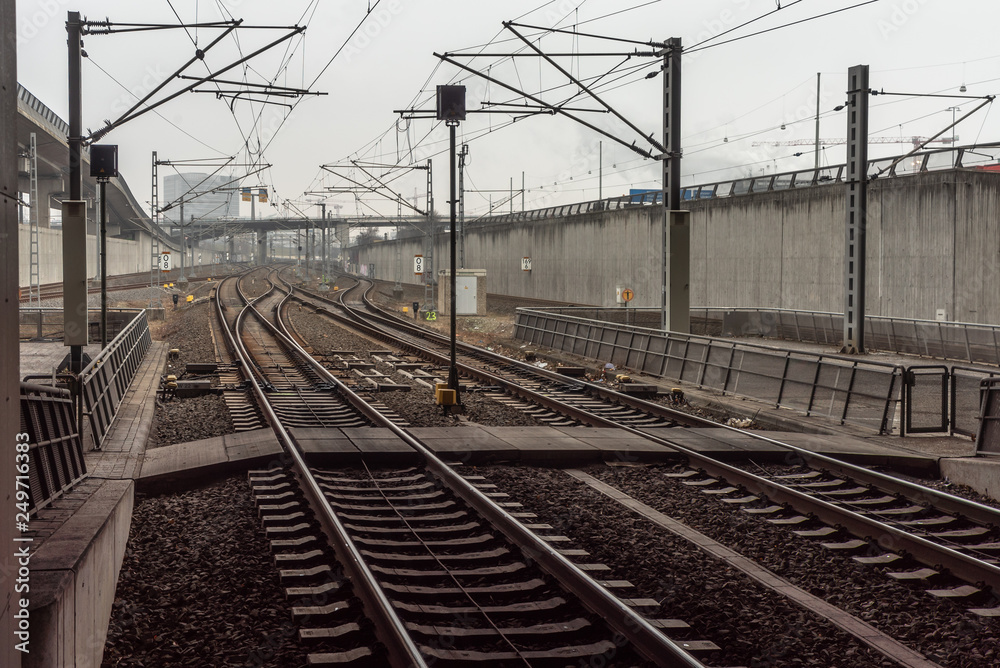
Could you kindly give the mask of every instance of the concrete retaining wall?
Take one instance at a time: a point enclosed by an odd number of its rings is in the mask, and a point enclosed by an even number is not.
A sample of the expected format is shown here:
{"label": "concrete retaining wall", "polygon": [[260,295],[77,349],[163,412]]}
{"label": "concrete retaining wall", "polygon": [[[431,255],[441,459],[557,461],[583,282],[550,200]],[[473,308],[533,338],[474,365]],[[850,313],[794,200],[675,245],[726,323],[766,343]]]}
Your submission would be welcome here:
{"label": "concrete retaining wall", "polygon": [[[109,260],[108,275],[128,274],[149,271],[151,262],[151,238],[145,235],[140,235],[137,241],[112,238],[107,239],[107,252]],[[39,228],[39,284],[55,283],[62,280],[62,231],[57,229]],[[18,225],[19,264],[18,271],[20,287],[25,288],[30,285],[30,228],[26,225]],[[91,235],[87,235],[87,256],[88,276],[95,276],[99,275],[98,254],[98,237]],[[214,256],[214,252],[207,244],[202,249],[195,249],[195,264],[211,264]],[[218,242],[219,249],[223,248],[222,242]],[[175,268],[180,266],[175,259]]]}
{"label": "concrete retaining wall", "polygon": [[[867,306],[871,315],[934,319],[941,308],[948,320],[1000,324],[1000,301],[995,297],[1000,280],[1000,175],[972,170],[950,170],[874,181],[869,188]],[[691,304],[700,306],[757,307],[831,311],[843,310],[845,186],[831,185],[684,203],[691,214]],[[659,307],[660,294],[660,213],[651,207],[530,222],[484,225],[472,228],[466,234],[466,266],[487,269],[490,292],[614,307],[616,284],[634,289],[633,307]],[[421,240],[403,240],[401,270],[397,270],[396,241],[384,242],[356,249],[361,265],[374,264],[376,278],[418,283],[412,272],[412,256],[425,253]],[[439,235],[435,249],[438,268],[447,268],[447,235]],[[532,272],[520,271],[523,256],[532,257]]]}
{"label": "concrete retaining wall", "polygon": [[115,591],[129,534],[134,498],[133,480],[104,480],[80,508],[35,551],[31,559],[32,578],[30,603],[31,637],[30,653],[23,656],[23,666],[33,668],[69,668],[101,665]]}

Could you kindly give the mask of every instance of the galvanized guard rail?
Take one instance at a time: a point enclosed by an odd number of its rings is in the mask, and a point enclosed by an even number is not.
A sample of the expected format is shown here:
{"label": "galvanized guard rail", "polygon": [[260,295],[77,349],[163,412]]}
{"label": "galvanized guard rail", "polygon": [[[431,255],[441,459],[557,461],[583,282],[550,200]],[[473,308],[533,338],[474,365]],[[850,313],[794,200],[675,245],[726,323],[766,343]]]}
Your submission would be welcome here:
{"label": "galvanized guard rail", "polygon": [[[1000,365],[1000,326],[984,324],[875,316],[870,315],[865,318],[866,344],[870,349],[937,358]],[[842,313],[765,308],[719,308],[697,307],[691,309],[692,327],[697,322],[701,327],[701,331],[734,336],[760,336],[789,339],[820,344],[839,345],[843,339]]]}
{"label": "galvanized guard rail", "polygon": [[976,436],[977,452],[985,454],[1000,454],[1000,377],[991,377],[982,381],[982,399],[979,428]]}
{"label": "galvanized guard rail", "polygon": [[982,391],[983,383],[990,379],[1000,379],[1000,371],[986,373],[981,369],[955,366],[951,368],[950,381],[951,388],[950,399],[950,417],[949,434],[959,434],[975,438],[979,431],[981,423]]}
{"label": "galvanized guard rail", "polygon": [[[868,315],[866,319],[866,342],[869,349],[891,352],[996,365],[1000,365],[1000,326],[984,324],[886,317]],[[692,333],[709,336],[759,336],[838,346],[843,340],[842,313],[766,308],[691,307],[690,311]],[[547,312],[594,320],[655,328],[659,327],[660,309],[647,308],[548,307]]]}
{"label": "galvanized guard rail", "polygon": [[763,346],[622,324],[596,321],[544,310],[518,308],[514,337],[532,343],[702,387],[765,401],[810,415],[822,415],[838,421],[862,426],[880,434],[892,432],[897,413],[897,406],[903,399],[902,384],[903,368],[898,365],[864,361],[845,357],[777,350]]}
{"label": "galvanized guard rail", "polygon": [[[63,335],[63,308],[39,307],[31,307],[21,306],[19,310],[19,337],[23,339],[44,340],[61,340]],[[133,320],[136,309],[109,308],[107,312],[108,318],[108,336],[112,338],[121,332]],[[94,340],[100,339],[100,310],[89,308],[88,313],[89,339]]]}
{"label": "galvanized guard rail", "polygon": [[948,432],[949,426],[949,387],[950,369],[944,365],[921,365],[907,367],[904,377],[905,399],[905,434]]}
{"label": "galvanized guard rail", "polygon": [[29,441],[28,464],[30,507],[29,514],[33,514],[69,489],[87,474],[83,455],[82,442],[74,412],[74,401],[68,390],[48,386],[20,383],[20,432],[28,434]]}
{"label": "galvanized guard rail", "polygon": [[136,316],[80,374],[84,412],[89,418],[95,443],[98,450],[111,425],[123,398],[151,343],[146,311],[142,310]]}

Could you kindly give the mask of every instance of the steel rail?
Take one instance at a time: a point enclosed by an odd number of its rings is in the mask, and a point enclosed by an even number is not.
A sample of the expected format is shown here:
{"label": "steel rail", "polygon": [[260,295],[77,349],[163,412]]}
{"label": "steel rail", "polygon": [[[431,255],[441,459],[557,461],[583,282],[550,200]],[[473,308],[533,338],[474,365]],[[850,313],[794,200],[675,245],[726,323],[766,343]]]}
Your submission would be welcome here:
{"label": "steel rail", "polygon": [[[689,457],[706,471],[724,477],[732,484],[739,484],[750,492],[763,494],[777,503],[787,503],[803,514],[810,514],[831,526],[840,526],[857,537],[874,541],[887,550],[904,551],[926,566],[946,569],[960,579],[990,587],[994,592],[1000,592],[1000,567],[845,508],[822,500],[768,479],[718,461],[666,438],[594,415],[598,420],[674,449]],[[902,490],[922,500],[932,499],[938,510],[953,512],[969,519],[976,517],[981,524],[1000,526],[1000,511],[981,504],[854,465],[764,436],[724,425],[712,423],[713,428],[723,428],[796,453],[809,462],[819,462],[832,470],[836,469],[895,495]],[[548,407],[565,412],[563,408],[555,408],[552,403],[562,403],[547,397]],[[518,393],[522,397],[533,393],[523,387]],[[579,384],[590,385],[577,380]]]}
{"label": "steel rail", "polygon": [[[721,429],[793,452],[809,464],[820,464],[829,471],[855,478],[857,481],[891,494],[903,493],[914,499],[933,504],[939,511],[961,515],[978,524],[1000,526],[1000,510],[986,505],[850,463],[760,434],[690,415],[681,411],[633,397],[600,385],[565,376],[464,343],[458,343],[464,350],[524,369],[557,382],[583,387],[602,398],[641,410],[646,410],[659,417],[666,417],[689,426]],[[447,338],[386,313],[366,297],[366,308],[377,311],[382,320],[398,327],[406,327],[408,331],[441,341]],[[326,302],[323,296],[309,294]]]}
{"label": "steel rail", "polygon": [[[297,444],[282,424],[270,405],[259,383],[251,382],[252,387],[271,427],[293,462],[296,476],[312,507],[316,509],[324,529],[333,540],[330,541],[342,565],[351,578],[356,593],[361,600],[366,613],[379,631],[378,636],[384,643],[392,665],[397,668],[426,668],[427,664],[397,615],[390,602],[341,522],[327,502],[318,482],[312,474]],[[257,311],[237,286],[238,291],[247,304],[236,319],[233,329],[239,331],[245,315],[252,312],[269,328],[280,336],[272,324]],[[226,327],[226,335],[234,353],[246,366],[251,366],[248,353],[239,339]],[[306,354],[293,341],[285,341],[302,354]]]}
{"label": "steel rail", "polygon": [[[533,376],[540,376],[552,382],[582,389],[600,398],[639,410],[645,411],[657,417],[671,420],[690,427],[714,428],[721,426],[715,422],[610,390],[604,387],[550,371],[458,341],[457,346],[465,353],[473,357],[486,358],[502,365],[515,367]],[[344,308],[351,315],[351,321],[367,329],[370,335],[391,341],[422,355],[426,355],[441,364],[450,364],[450,359],[438,352],[411,342],[402,342],[373,327],[347,305],[341,305],[327,298],[296,288],[311,298]],[[472,366],[459,364],[464,373],[479,380],[499,385],[513,394],[532,401],[544,403],[548,399],[533,392],[524,393],[522,386]],[[377,318],[390,326],[402,329],[411,334],[422,338],[434,340],[443,345],[447,343],[447,337],[384,314],[379,308]],[[571,416],[591,425],[600,427],[617,426],[590,412],[581,410],[578,415]],[[557,403],[545,407],[565,412],[567,404]],[[377,309],[372,303],[366,302],[370,307]],[[331,317],[338,318],[336,314],[330,313]],[[341,294],[346,296],[350,289]]]}
{"label": "steel rail", "polygon": [[[534,391],[518,383],[473,366],[458,362],[457,366],[462,373],[483,382],[497,386],[509,393],[565,415],[584,424],[596,427],[615,428],[620,426],[618,423],[587,410],[579,408],[560,400]],[[442,365],[450,365],[450,356],[410,342],[405,342],[377,328],[362,321],[345,318],[346,322],[367,334],[431,359],[436,363]],[[332,318],[339,319],[337,315],[327,312]],[[361,318],[355,314],[351,314],[356,318]]]}
{"label": "steel rail", "polygon": [[[537,563],[579,599],[588,608],[603,619],[634,646],[635,650],[657,665],[675,667],[705,668],[702,664],[655,628],[644,618],[595,581],[545,541],[540,538],[453,470],[417,439],[404,429],[385,419],[379,422],[415,450],[422,458],[427,469],[521,549],[525,557]],[[363,401],[319,363],[313,360],[314,368],[345,393]],[[290,343],[311,361],[311,356],[290,338]],[[295,288],[289,285],[286,300],[291,298]]]}

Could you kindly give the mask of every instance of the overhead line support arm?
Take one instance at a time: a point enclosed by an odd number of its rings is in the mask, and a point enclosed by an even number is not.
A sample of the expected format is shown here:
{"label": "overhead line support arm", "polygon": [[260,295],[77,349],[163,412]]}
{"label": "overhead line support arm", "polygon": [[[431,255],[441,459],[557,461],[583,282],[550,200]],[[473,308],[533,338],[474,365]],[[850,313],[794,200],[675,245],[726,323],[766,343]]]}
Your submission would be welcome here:
{"label": "overhead line support arm", "polygon": [[602,106],[651,144],[656,149],[665,153],[667,149],[650,134],[645,133],[606,102],[586,85],[554,61],[551,57],[544,53],[515,29],[510,22],[505,22],[503,26],[520,39],[531,49],[543,58],[571,81],[576,84]]}
{"label": "overhead line support arm", "polygon": [[663,49],[667,48],[666,42],[644,41],[632,40],[623,38],[619,38],[603,35],[584,33],[569,30],[523,24],[512,22],[505,22],[514,26],[532,29],[542,30],[548,32],[569,34],[577,36],[590,37],[594,38],[653,47]]}
{"label": "overhead line support arm", "polygon": [[196,51],[196,55],[190,59],[175,72],[173,76],[165,78],[161,83],[139,100],[129,109],[120,116],[118,120],[108,126],[106,130],[100,130],[92,135],[91,141],[97,141],[102,136],[118,125],[124,122],[126,118],[167,85],[177,76],[191,65],[198,60],[203,60],[205,53],[217,44],[239,26],[243,19],[241,19],[226,30],[204,48]]}
{"label": "overhead line support arm", "polygon": [[624,146],[644,157],[649,158],[654,157],[651,153],[625,141],[580,118],[546,102],[538,97],[517,89],[488,75],[484,74],[457,61],[445,54],[434,53],[433,55],[444,61],[454,65],[461,69],[498,85],[520,96],[530,99],[554,113],[559,113],[604,136],[615,142]]}
{"label": "overhead line support arm", "polygon": [[[304,31],[306,27],[296,27],[294,31],[277,39],[265,46],[219,70],[199,79],[190,85],[143,109],[132,113],[136,106],[117,120],[92,134],[88,139],[92,142],[98,140],[117,127],[144,114],[193,89],[197,86],[217,76],[226,72],[251,59],[277,45]],[[157,88],[161,88],[167,83],[165,82]],[[150,99],[148,94],[143,100]]]}
{"label": "overhead line support arm", "polygon": [[[334,171],[327,166],[323,165],[321,168],[356,185],[356,186],[383,197],[386,196],[377,189]],[[394,201],[411,209],[420,215],[427,215],[427,212],[423,211],[412,205],[403,198],[396,198]]]}
{"label": "overhead line support arm", "polygon": [[994,96],[990,95],[979,105],[953,123],[947,126],[936,134],[930,137],[916,147],[908,153],[896,159],[889,165],[879,170],[875,176],[876,177],[892,169],[898,164],[922,149],[929,143],[933,141],[982,108],[994,100]]}

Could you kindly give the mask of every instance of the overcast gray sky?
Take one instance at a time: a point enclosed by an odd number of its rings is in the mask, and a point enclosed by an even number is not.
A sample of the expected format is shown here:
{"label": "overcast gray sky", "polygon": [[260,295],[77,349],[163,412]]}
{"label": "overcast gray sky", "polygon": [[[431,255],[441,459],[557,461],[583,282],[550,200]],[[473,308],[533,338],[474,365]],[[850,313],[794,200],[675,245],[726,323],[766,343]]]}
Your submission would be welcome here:
{"label": "overcast gray sky", "polygon": [[[220,100],[213,94],[188,93],[108,134],[102,142],[120,144],[120,170],[139,200],[149,200],[151,152],[174,161],[237,155],[237,162],[273,165],[242,185],[268,185],[277,204],[289,203],[310,214],[305,193],[347,183],[319,168],[351,159],[388,164],[419,164],[434,159],[436,210],[447,212],[447,132],[430,120],[401,121],[393,111],[415,105],[432,110],[434,85],[452,82],[468,85],[468,108],[479,109],[484,101],[525,103],[524,99],[436,59],[432,52],[475,51],[503,55],[526,47],[500,24],[504,19],[642,41],[681,37],[686,48],[734,28],[683,58],[683,185],[811,167],[813,145],[753,145],[760,142],[813,141],[817,73],[821,73],[821,137],[835,140],[846,135],[846,115],[832,109],[844,101],[848,66],[870,64],[872,87],[890,92],[928,93],[983,96],[1000,90],[1000,3],[992,0],[882,0],[723,45],[718,43],[859,4],[864,0],[781,0],[734,0],[513,0],[501,3],[472,0],[156,0],[141,2],[121,0],[18,0],[18,81],[66,119],[66,11],[78,10],[87,18],[136,23],[207,22],[236,17],[247,26],[307,26],[304,38],[296,36],[224,75],[228,79],[308,88],[328,95],[281,101],[295,108]],[[466,188],[481,191],[519,189],[524,172],[526,208],[597,198],[601,168],[604,197],[658,186],[659,165],[562,116],[536,115],[512,123],[510,115],[472,115],[459,129],[470,150]],[[84,68],[84,125],[92,130],[115,118],[174,71],[220,33],[217,28],[86,36]],[[655,58],[574,56],[557,59],[572,74],[590,78],[618,68],[600,80],[602,96],[645,134],[661,134],[662,77],[644,78],[656,69]],[[878,96],[872,99],[871,136],[882,138],[932,136],[980,102],[970,99]],[[555,68],[535,58],[505,59],[498,55],[465,60],[469,65],[507,83],[556,102],[578,93]],[[205,65],[216,71],[289,31],[241,29],[206,53]],[[643,46],[519,29],[545,51],[573,54],[643,50]],[[1000,115],[988,105],[957,128],[959,145],[1000,141]],[[347,214],[396,213],[396,206],[373,195],[336,194],[326,199]],[[641,136],[608,114],[580,112],[580,116],[627,142],[648,149]],[[426,190],[424,171],[386,175],[409,200]],[[504,193],[471,192],[466,196],[469,216],[482,215]],[[909,143],[873,144],[871,156],[902,155]],[[823,149],[823,163],[843,162],[843,146]],[[196,63],[185,73],[204,76],[208,68]],[[582,95],[568,106],[596,108]],[[170,82],[164,92],[177,90],[183,82]],[[364,181],[361,172],[344,172],[349,177]]]}

